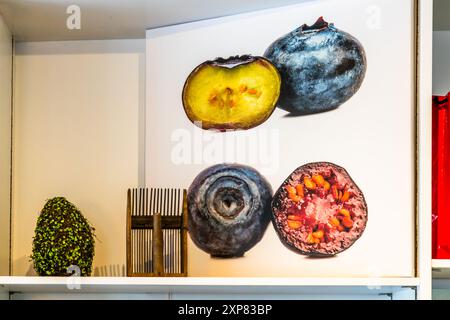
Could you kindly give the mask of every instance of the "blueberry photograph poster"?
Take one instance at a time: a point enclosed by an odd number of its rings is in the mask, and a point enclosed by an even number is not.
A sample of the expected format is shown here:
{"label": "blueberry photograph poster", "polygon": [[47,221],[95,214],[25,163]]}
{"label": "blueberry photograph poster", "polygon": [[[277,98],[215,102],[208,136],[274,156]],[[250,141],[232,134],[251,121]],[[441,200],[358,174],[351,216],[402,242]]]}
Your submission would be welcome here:
{"label": "blueberry photograph poster", "polygon": [[414,40],[413,1],[357,0],[330,1],[325,0],[149,30],[147,36],[146,82],[146,179],[156,186],[185,187],[188,191],[189,225],[189,276],[209,277],[408,277],[414,275],[414,76]]}

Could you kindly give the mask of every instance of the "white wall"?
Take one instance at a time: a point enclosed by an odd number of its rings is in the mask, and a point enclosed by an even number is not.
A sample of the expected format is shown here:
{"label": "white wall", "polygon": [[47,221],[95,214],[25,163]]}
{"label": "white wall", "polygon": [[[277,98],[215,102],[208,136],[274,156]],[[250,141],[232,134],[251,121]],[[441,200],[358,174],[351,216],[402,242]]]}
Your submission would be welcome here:
{"label": "white wall", "polygon": [[0,275],[9,275],[9,265],[10,233],[10,180],[11,130],[11,79],[12,57],[12,39],[8,28],[0,15],[0,108]]}
{"label": "white wall", "polygon": [[145,117],[139,114],[144,111],[145,59],[145,42],[141,40],[110,40],[106,41],[90,41],[18,43],[16,50],[15,81],[14,157],[13,214],[13,275],[34,274],[29,259],[36,220],[46,200],[55,196],[65,196],[77,206],[96,229],[96,253],[94,261],[95,275],[124,275],[125,267],[126,189],[144,182],[138,180],[143,154],[139,154],[143,127],[139,121]]}
{"label": "white wall", "polygon": [[450,31],[434,31],[433,34],[433,94],[438,95],[443,95],[447,94],[450,90]]}

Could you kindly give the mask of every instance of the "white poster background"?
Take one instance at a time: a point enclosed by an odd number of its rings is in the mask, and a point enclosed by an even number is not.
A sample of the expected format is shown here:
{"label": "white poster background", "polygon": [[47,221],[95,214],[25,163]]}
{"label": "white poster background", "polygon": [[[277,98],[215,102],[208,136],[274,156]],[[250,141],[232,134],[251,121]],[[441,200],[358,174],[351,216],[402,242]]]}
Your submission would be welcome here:
{"label": "white poster background", "polygon": [[[265,175],[275,191],[289,174],[300,165],[316,161],[329,161],[345,167],[365,195],[369,210],[369,220],[365,233],[350,249],[332,258],[309,258],[295,253],[282,246],[271,224],[260,242],[241,258],[231,259],[213,259],[189,241],[189,258],[188,271],[190,276],[280,277],[409,277],[414,275],[414,120],[413,0],[332,0],[310,2],[292,6],[162,28],[147,31],[147,67],[146,184],[150,187],[187,187],[200,171],[217,162],[238,162],[251,165]],[[267,47],[276,39],[304,23],[311,24],[320,16],[359,39],[366,51],[368,63],[367,73],[361,88],[351,99],[335,111],[300,117],[289,117],[285,111],[277,109],[268,121],[254,129],[242,132],[226,133],[210,133],[195,127],[188,119],[183,110],[181,96],[184,82],[194,67],[206,60],[244,54],[262,55]]]}

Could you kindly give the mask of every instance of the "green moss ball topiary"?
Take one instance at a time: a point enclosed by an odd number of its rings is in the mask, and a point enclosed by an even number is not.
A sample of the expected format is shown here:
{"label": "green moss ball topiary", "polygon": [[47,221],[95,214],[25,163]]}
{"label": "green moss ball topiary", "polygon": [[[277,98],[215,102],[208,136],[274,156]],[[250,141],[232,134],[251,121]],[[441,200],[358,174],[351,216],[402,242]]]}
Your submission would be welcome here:
{"label": "green moss ball topiary", "polygon": [[94,238],[94,229],[84,217],[78,209],[64,197],[57,197],[47,201],[37,221],[33,243],[32,254],[31,258],[34,264],[34,268],[39,275],[44,276],[68,276],[72,274],[67,270],[71,266],[77,266],[80,270],[80,276],[88,276],[91,274],[95,243]]}

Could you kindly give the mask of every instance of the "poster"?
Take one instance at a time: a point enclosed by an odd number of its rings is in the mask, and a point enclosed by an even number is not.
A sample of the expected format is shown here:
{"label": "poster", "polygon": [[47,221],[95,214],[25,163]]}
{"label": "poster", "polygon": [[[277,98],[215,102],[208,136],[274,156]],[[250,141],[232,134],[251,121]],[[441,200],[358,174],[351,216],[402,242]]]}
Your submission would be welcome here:
{"label": "poster", "polygon": [[[228,277],[414,277],[415,170],[414,39],[414,22],[413,1],[361,0],[324,0],[233,16],[155,29],[147,31],[146,186],[187,188],[202,170],[219,163],[237,163],[251,166],[267,179],[275,192],[296,168],[312,162],[330,162],[345,169],[362,192],[367,205],[368,217],[364,232],[356,242],[346,250],[330,257],[320,258],[300,254],[284,246],[271,222],[260,241],[245,253],[243,257],[228,259],[212,258],[189,240],[189,276]],[[304,24],[311,25],[320,17],[356,38],[363,46],[367,61],[364,78],[358,90],[336,109],[325,112],[295,116],[280,108],[276,108],[267,120],[250,129],[227,132],[204,130],[194,125],[187,116],[183,106],[182,95],[185,81],[195,67],[214,58],[247,55],[262,56],[274,41]]]}

